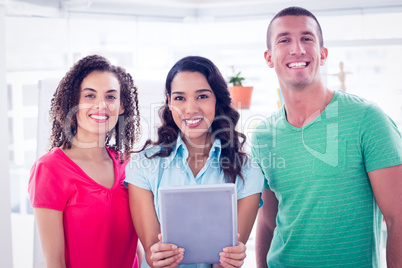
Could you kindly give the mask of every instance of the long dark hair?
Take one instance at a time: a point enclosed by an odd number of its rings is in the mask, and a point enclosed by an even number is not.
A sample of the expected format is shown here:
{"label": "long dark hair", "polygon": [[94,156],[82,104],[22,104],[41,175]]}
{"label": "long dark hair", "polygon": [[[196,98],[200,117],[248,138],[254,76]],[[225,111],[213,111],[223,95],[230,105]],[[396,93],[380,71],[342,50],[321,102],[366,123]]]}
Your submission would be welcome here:
{"label": "long dark hair", "polygon": [[198,56],[188,56],[180,60],[172,67],[167,76],[165,86],[165,97],[166,95],[165,105],[159,110],[159,114],[162,124],[157,130],[158,140],[154,142],[148,139],[141,151],[150,145],[157,145],[161,146],[161,150],[148,158],[152,158],[158,156],[165,157],[170,155],[177,140],[180,131],[173,119],[172,114],[168,106],[168,100],[167,96],[171,96],[171,87],[172,81],[177,74],[181,72],[198,72],[204,75],[212,89],[216,97],[215,116],[214,120],[210,127],[212,140],[220,139],[221,143],[221,148],[220,167],[223,171],[227,182],[235,183],[237,175],[243,180],[241,170],[246,161],[246,153],[241,151],[246,139],[245,135],[235,130],[235,128],[240,116],[238,112],[231,106],[231,100],[227,85],[219,70],[209,59]]}
{"label": "long dark hair", "polygon": [[120,85],[120,98],[125,112],[119,116],[117,123],[113,129],[108,133],[104,144],[114,151],[120,156],[120,160],[123,161],[129,157],[134,144],[139,138],[140,133],[137,89],[130,74],[129,74],[122,68],[117,66],[111,65],[109,61],[103,57],[98,55],[89,55],[76,62],[61,80],[51,101],[50,116],[52,123],[52,131],[50,139],[50,149],[57,147],[71,149],[71,141],[77,132],[77,121],[76,116],[80,95],[80,87],[83,79],[93,71],[109,72],[114,74],[118,80]]}

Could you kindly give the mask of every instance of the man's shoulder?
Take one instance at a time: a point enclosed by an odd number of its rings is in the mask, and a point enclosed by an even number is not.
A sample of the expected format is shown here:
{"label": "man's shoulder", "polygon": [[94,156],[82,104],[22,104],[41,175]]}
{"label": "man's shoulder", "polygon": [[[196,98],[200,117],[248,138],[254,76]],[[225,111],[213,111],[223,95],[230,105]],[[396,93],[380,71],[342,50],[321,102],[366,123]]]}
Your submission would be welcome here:
{"label": "man's shoulder", "polygon": [[337,108],[342,116],[343,114],[342,118],[353,119],[359,121],[368,121],[368,118],[375,118],[375,120],[379,119],[383,119],[387,116],[383,110],[379,106],[379,105],[372,101],[367,100],[364,98],[357,95],[344,92],[339,92],[337,100],[339,104]]}
{"label": "man's shoulder", "polygon": [[366,108],[375,104],[374,102],[367,100],[366,99],[362,97],[351,93],[340,91],[337,92],[338,96],[337,100],[343,105],[348,106],[365,109]]}
{"label": "man's shoulder", "polygon": [[283,109],[282,107],[281,109],[277,111],[272,113],[271,115],[267,117],[263,120],[257,125],[256,129],[260,130],[264,130],[271,129],[273,125],[274,126],[278,124],[278,122],[282,120],[284,112],[282,111]]}
{"label": "man's shoulder", "polygon": [[262,140],[271,139],[276,130],[278,126],[284,118],[284,112],[282,107],[281,109],[273,113],[268,117],[261,121],[254,130],[252,135],[251,140],[253,144],[257,142],[258,144],[258,140]]}

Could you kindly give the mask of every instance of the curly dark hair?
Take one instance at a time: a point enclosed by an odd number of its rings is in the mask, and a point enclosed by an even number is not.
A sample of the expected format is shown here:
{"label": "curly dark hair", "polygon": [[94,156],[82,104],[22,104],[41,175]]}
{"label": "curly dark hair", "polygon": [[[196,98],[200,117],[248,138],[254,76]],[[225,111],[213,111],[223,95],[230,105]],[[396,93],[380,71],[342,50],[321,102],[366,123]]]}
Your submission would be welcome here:
{"label": "curly dark hair", "polygon": [[158,156],[165,157],[170,155],[176,142],[180,131],[173,119],[172,114],[168,106],[168,100],[167,95],[171,96],[171,85],[172,81],[177,74],[181,72],[199,72],[205,76],[216,97],[215,116],[214,120],[210,127],[211,139],[214,140],[217,138],[221,140],[221,147],[220,168],[224,171],[225,181],[234,183],[238,175],[243,181],[243,177],[241,170],[247,159],[247,154],[241,150],[246,140],[246,136],[235,129],[240,116],[238,112],[231,106],[231,100],[227,85],[222,75],[216,66],[209,59],[198,56],[188,56],[180,60],[172,67],[167,76],[165,86],[165,97],[166,95],[165,105],[159,110],[159,114],[162,124],[157,130],[158,140],[154,142],[148,139],[141,151],[150,145],[157,145],[161,146],[161,150],[148,158],[152,158]]}
{"label": "curly dark hair", "polygon": [[109,148],[116,152],[116,158],[120,157],[120,162],[124,162],[129,156],[135,142],[138,141],[140,133],[140,117],[138,107],[138,102],[137,89],[131,76],[123,68],[113,65],[105,58],[99,55],[91,55],[83,58],[74,64],[73,66],[60,81],[51,101],[50,116],[52,123],[52,133],[50,139],[50,149],[57,147],[67,149],[71,149],[71,141],[76,134],[77,130],[77,124],[76,113],[78,109],[80,94],[80,87],[84,78],[94,71],[109,72],[114,74],[118,79],[120,86],[120,98],[125,112],[119,116],[116,126],[106,135],[105,145]]}

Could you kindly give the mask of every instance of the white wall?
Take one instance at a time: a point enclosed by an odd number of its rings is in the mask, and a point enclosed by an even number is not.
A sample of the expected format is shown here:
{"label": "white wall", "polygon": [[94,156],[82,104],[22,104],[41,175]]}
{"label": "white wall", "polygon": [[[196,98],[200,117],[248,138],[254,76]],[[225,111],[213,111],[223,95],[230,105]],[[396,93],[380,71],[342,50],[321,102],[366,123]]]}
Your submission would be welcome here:
{"label": "white wall", "polygon": [[[5,34],[0,35],[0,121],[2,125],[0,133],[0,148],[3,148],[0,152],[0,171],[1,169],[0,181],[1,185],[0,190],[0,258],[2,267],[8,268],[12,266],[11,218],[10,193],[9,166],[8,134],[7,97],[6,83],[5,48]],[[5,7],[0,3],[0,33],[5,33]]]}

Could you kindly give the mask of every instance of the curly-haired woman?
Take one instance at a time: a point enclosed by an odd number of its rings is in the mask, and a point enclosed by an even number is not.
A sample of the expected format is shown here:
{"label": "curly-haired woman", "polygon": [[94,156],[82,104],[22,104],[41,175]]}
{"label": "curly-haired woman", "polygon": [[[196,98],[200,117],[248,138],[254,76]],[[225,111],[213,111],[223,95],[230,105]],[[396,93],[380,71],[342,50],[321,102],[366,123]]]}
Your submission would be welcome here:
{"label": "curly-haired woman", "polygon": [[[259,167],[241,149],[245,141],[245,135],[237,132],[235,128],[239,118],[239,113],[231,107],[231,98],[225,81],[218,69],[211,61],[205,58],[196,56],[189,56],[178,61],[169,72],[166,81],[166,105],[161,108],[160,113],[162,125],[158,129],[158,138],[156,142],[148,141],[141,152],[133,157],[126,169],[126,180],[129,184],[130,207],[133,215],[133,221],[145,251],[146,260],[151,267],[176,267],[182,261],[184,249],[179,248],[175,245],[160,242],[160,233],[158,197],[158,190],[160,186],[230,183],[236,183],[238,203],[238,225],[239,241],[238,245],[222,249],[220,263],[213,267],[240,267],[244,261],[246,249],[245,245],[252,229],[259,207],[260,197],[263,187],[263,175]],[[212,264],[200,264],[198,265],[184,265],[179,267],[212,267]],[[145,149],[148,145],[155,146]]]}
{"label": "curly-haired woman", "polygon": [[136,252],[138,238],[131,219],[126,188],[123,184],[126,165],[134,143],[139,137],[139,118],[137,90],[131,77],[123,68],[111,65],[107,59],[98,55],[91,55],[81,59],[69,70],[60,82],[52,99],[50,113],[52,128],[50,151],[38,160],[32,168],[29,183],[30,200],[33,208],[47,267],[107,267],[138,267]]}

